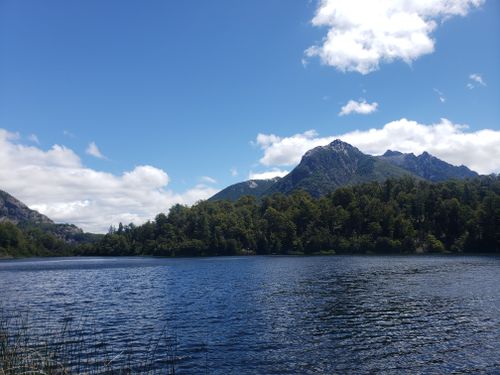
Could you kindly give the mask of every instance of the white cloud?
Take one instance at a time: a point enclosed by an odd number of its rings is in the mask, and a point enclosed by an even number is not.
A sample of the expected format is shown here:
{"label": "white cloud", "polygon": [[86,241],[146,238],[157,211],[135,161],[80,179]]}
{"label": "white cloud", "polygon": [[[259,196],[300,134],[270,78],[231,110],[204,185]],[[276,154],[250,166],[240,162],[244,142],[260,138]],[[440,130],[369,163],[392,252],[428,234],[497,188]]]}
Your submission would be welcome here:
{"label": "white cloud", "polygon": [[202,176],[200,179],[202,182],[210,184],[214,184],[217,183],[217,180],[209,176]]}
{"label": "white cloud", "polygon": [[467,85],[468,88],[471,89],[475,88],[476,86],[474,83],[478,84],[482,86],[487,86],[481,75],[476,73],[474,73],[469,76],[469,79],[473,81],[472,84],[470,81]]}
{"label": "white cloud", "polygon": [[453,16],[465,16],[472,8],[480,6],[485,0],[321,0],[312,22],[315,27],[328,27],[328,33],[321,43],[308,48],[304,53],[309,57],[318,56],[323,63],[334,67],[341,71],[356,71],[363,74],[367,74],[378,69],[381,62],[391,62],[399,59],[409,64],[421,56],[433,52],[435,43],[431,35],[441,20],[445,20]]}
{"label": "white cloud", "polygon": [[166,212],[174,203],[191,204],[201,199],[205,199],[216,193],[218,190],[201,183],[182,193],[176,193],[166,188],[170,178],[165,171],[148,165],[138,166],[120,175],[99,171],[85,167],[76,153],[65,146],[55,145],[47,151],[36,147],[17,143],[19,136],[0,128],[0,189],[7,191],[31,207],[50,217],[57,222],[66,222],[73,223],[88,231],[105,232],[110,225],[115,225],[120,222],[139,224],[155,217],[158,212]]}
{"label": "white cloud", "polygon": [[476,73],[469,75],[469,78],[474,81],[484,86],[486,86],[486,84],[483,79],[482,76]]}
{"label": "white cloud", "polygon": [[255,142],[260,148],[264,150],[264,156],[260,159],[260,163],[266,166],[277,165],[292,165],[297,163],[305,152],[314,147],[325,144],[324,138],[318,138],[315,130],[309,130],[303,133],[297,134],[290,137],[281,138],[273,134],[268,135],[262,134],[258,134]]}
{"label": "white cloud", "polygon": [[259,133],[257,136],[255,144],[262,147],[265,147],[280,141],[279,137],[273,134],[266,135],[266,134]]}
{"label": "white cloud", "polygon": [[349,100],[347,104],[342,107],[340,113],[339,111],[339,116],[343,116],[348,115],[352,113],[365,114],[363,115],[370,114],[376,111],[378,107],[378,102],[368,103],[362,98],[359,102],[354,100]]}
{"label": "white cloud", "polygon": [[237,168],[233,167],[230,169],[230,173],[232,177],[234,177],[238,176],[238,172]]}
{"label": "white cloud", "polygon": [[439,100],[441,103],[445,103],[446,102],[446,98],[444,94],[439,90],[435,88],[433,90],[438,96]]}
{"label": "white cloud", "polygon": [[90,142],[86,150],[86,153],[90,155],[100,159],[104,159],[106,158],[101,152],[95,142],[91,141],[93,142]]}
{"label": "white cloud", "polygon": [[[438,123],[428,125],[409,120],[403,118],[389,123],[378,129],[374,128],[362,131],[358,130],[334,136],[320,137],[313,130],[287,137],[271,136],[277,141],[259,144],[264,153],[259,162],[266,166],[292,166],[297,164],[306,151],[320,145],[325,145],[338,138],[357,147],[363,152],[376,155],[384,153],[388,149],[419,154],[426,151],[437,157],[455,165],[465,165],[478,172],[486,174],[500,172],[500,130],[483,129],[476,131],[469,131],[466,125],[455,124],[446,119],[441,119]],[[260,139],[268,139],[266,135],[260,134]]]}
{"label": "white cloud", "polygon": [[276,168],[272,168],[274,169],[262,172],[252,172],[252,170],[249,174],[248,179],[254,180],[263,179],[271,179],[277,177],[283,177],[289,173],[289,171]]}

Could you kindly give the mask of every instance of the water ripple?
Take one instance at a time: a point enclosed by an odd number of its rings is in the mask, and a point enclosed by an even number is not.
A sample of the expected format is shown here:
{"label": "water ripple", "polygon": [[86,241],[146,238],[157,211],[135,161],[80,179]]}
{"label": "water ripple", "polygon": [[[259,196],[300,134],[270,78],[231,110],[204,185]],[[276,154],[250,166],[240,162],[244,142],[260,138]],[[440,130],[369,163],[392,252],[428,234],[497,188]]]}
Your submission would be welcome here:
{"label": "water ripple", "polygon": [[[121,258],[78,258],[0,261],[0,299],[5,315],[15,317],[25,314],[43,338],[55,334],[64,327],[72,327],[67,338],[80,350],[92,353],[102,347],[112,355],[126,350],[130,356],[140,360],[148,357],[148,352],[161,332],[167,335],[159,350],[168,350],[169,340],[176,339],[177,373],[186,373],[240,374],[407,373],[500,373],[500,259],[493,257],[253,257],[189,259]],[[92,347],[83,347],[77,338],[94,340]],[[167,365],[165,361],[159,360],[152,365],[160,368]]]}

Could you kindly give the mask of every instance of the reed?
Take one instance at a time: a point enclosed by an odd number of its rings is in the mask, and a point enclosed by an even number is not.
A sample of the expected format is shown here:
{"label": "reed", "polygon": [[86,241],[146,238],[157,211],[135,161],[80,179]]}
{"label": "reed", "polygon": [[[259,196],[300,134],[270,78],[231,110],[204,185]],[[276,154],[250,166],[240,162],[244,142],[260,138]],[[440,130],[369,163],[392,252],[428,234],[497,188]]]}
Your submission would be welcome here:
{"label": "reed", "polygon": [[30,324],[26,316],[9,317],[0,312],[0,375],[27,374],[61,375],[72,374],[114,374],[118,375],[127,374],[175,374],[178,360],[178,344],[176,335],[169,335],[167,330],[163,329],[159,335],[146,346],[144,355],[139,359],[135,357],[131,347],[124,349],[115,349],[112,344],[106,341],[103,335],[98,333],[95,329],[88,334],[88,325],[81,323],[76,324],[70,321],[64,324],[62,328],[41,331]]}

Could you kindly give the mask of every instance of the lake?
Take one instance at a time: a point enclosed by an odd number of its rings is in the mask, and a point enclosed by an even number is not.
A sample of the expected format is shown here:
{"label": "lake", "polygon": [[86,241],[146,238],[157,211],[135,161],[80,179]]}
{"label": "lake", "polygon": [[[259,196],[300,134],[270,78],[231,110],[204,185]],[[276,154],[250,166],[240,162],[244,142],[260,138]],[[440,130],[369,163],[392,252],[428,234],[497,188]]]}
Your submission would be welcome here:
{"label": "lake", "polygon": [[[129,357],[141,361],[151,355],[147,352],[163,338],[158,350],[174,353],[177,374],[207,373],[217,374],[311,374],[383,372],[388,373],[500,373],[500,257],[472,256],[391,256],[265,257],[254,256],[180,259],[148,258],[46,258],[0,261],[0,304],[6,317],[27,317],[33,330],[45,338],[65,327],[78,327],[78,335],[94,343],[95,336],[106,343],[117,364]],[[161,368],[165,362],[160,360],[150,363],[151,368]]]}

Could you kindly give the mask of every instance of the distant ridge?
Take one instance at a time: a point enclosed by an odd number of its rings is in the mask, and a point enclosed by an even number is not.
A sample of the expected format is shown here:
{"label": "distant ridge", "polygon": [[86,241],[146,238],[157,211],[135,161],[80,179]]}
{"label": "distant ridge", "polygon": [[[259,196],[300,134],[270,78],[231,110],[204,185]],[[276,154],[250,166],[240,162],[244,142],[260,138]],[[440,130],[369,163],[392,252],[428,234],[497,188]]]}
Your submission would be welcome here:
{"label": "distant ridge", "polygon": [[262,196],[266,191],[280,179],[279,176],[271,179],[255,179],[242,182],[231,185],[222,190],[210,198],[209,199],[210,201],[221,200],[227,200],[234,201],[238,200],[241,196],[252,196],[258,198]]}
{"label": "distant ridge", "polygon": [[479,175],[465,166],[454,166],[425,152],[418,156],[416,156],[412,153],[401,153],[401,152],[389,150],[379,158],[405,169],[427,180],[434,182],[444,181],[450,179],[461,179],[477,177]]}

